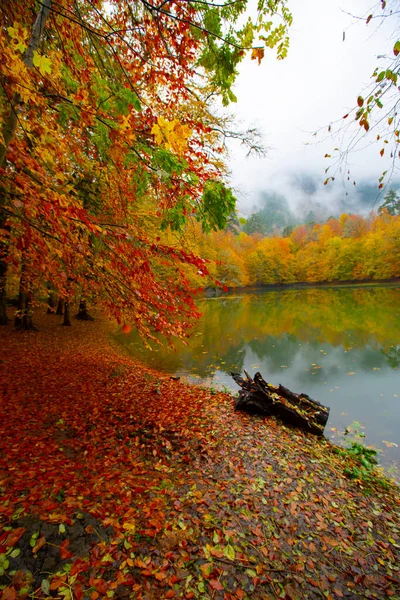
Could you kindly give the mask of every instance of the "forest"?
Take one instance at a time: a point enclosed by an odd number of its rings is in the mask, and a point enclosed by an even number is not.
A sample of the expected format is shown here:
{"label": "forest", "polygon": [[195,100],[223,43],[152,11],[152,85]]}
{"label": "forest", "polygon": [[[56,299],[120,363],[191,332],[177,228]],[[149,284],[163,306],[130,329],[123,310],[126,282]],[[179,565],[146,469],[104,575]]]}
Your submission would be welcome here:
{"label": "forest", "polygon": [[[367,217],[345,214],[322,223],[286,224],[286,228],[254,232],[237,218],[235,196],[229,182],[228,141],[234,139],[252,153],[264,152],[256,129],[239,126],[226,107],[236,100],[234,85],[241,65],[259,65],[268,55],[282,61],[287,56],[293,19],[287,0],[189,0],[0,0],[0,591],[3,600],[203,599],[222,600],[333,600],[344,597],[399,598],[400,581],[399,489],[375,463],[375,451],[358,444],[337,448],[322,436],[316,440],[270,416],[259,418],[234,411],[233,395],[186,383],[177,376],[153,370],[118,347],[115,337],[135,330],[149,347],[152,340],[180,338],[184,344],[196,317],[200,316],[195,293],[205,289],[311,282],[394,279],[399,276],[400,217],[387,208]],[[382,102],[382,87],[358,99],[354,125],[367,133]],[[397,94],[397,67],[391,65],[372,79]],[[395,129],[390,139],[396,149],[400,136],[395,104],[385,114]],[[333,328],[349,323],[340,302]],[[386,0],[381,0],[375,12],[386,18]],[[72,309],[79,305],[81,319],[71,320]],[[65,314],[57,318],[56,299]],[[400,42],[393,49],[396,63]]]}
{"label": "forest", "polygon": [[[289,235],[275,234],[267,236],[258,233],[248,234],[240,230],[240,224],[209,235],[202,234],[199,228],[193,227],[190,239],[194,251],[199,253],[210,261],[207,267],[215,280],[229,288],[305,283],[356,282],[395,279],[400,277],[400,215],[390,214],[385,207],[379,214],[373,213],[366,217],[356,215],[342,214],[338,219],[330,218],[325,223],[303,224],[294,228]],[[204,285],[203,279],[192,273],[193,284]],[[208,285],[213,286],[213,278],[208,278]]]}

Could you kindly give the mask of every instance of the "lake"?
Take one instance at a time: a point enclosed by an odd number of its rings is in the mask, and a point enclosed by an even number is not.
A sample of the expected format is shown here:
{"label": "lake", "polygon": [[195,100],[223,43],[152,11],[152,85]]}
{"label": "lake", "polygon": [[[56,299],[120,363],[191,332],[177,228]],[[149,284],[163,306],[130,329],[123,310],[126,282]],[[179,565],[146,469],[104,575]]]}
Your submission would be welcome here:
{"label": "lake", "polygon": [[400,466],[400,286],[375,286],[306,288],[265,291],[199,299],[198,304],[203,316],[194,326],[192,334],[185,344],[178,342],[175,350],[155,346],[152,351],[147,349],[134,332],[128,335],[118,333],[117,338],[133,355],[159,371],[179,375],[197,383],[236,392],[238,388],[230,376],[230,371],[243,372],[244,368],[252,375],[258,370],[267,381],[276,385],[280,383],[297,393],[303,392],[331,408],[330,416],[325,431],[326,436],[339,442],[347,426],[365,435],[364,443],[373,445],[380,450],[379,462],[393,472],[396,464]]}

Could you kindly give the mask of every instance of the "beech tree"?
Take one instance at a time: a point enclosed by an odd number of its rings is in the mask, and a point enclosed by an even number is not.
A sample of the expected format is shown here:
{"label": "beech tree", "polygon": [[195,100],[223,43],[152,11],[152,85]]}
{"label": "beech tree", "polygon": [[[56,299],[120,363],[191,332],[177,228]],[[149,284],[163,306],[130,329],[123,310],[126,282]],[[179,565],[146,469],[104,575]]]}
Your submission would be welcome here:
{"label": "beech tree", "polygon": [[[66,2],[19,0],[1,5],[0,54],[0,118],[3,124],[0,140],[0,244],[0,269],[1,323],[5,323],[5,279],[7,270],[20,275],[22,256],[29,269],[30,290],[47,296],[48,286],[69,302],[72,295],[95,296],[108,313],[122,322],[135,323],[143,335],[152,336],[155,331],[182,336],[190,317],[196,313],[185,271],[185,264],[207,273],[205,262],[183,247],[164,244],[158,232],[148,225],[156,220],[159,227],[181,230],[190,218],[197,218],[206,230],[223,227],[235,204],[227,183],[223,159],[226,129],[221,126],[209,100],[216,97],[225,105],[236,99],[232,90],[239,62],[249,53],[254,60],[262,61],[265,47],[275,48],[278,58],[285,58],[288,46],[287,30],[292,20],[285,1],[260,0],[255,18],[247,17],[247,0],[222,3],[206,2],[127,0]],[[164,265],[170,266],[170,276],[162,277]]]}

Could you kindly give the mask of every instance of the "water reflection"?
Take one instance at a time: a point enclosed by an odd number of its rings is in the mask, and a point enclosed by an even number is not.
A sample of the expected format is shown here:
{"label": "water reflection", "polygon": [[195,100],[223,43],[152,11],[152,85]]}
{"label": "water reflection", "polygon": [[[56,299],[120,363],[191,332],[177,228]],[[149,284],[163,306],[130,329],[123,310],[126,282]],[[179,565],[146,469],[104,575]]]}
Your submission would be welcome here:
{"label": "water reflection", "polygon": [[365,427],[366,441],[384,449],[385,454],[380,462],[400,461],[400,287],[301,289],[274,291],[200,300],[198,304],[204,316],[195,326],[187,345],[178,343],[175,351],[156,347],[149,352],[134,333],[128,336],[119,333],[118,338],[134,354],[158,370],[187,376],[237,391],[229,372],[247,370],[252,374],[259,369],[267,380],[275,384],[280,383],[298,392],[304,392],[331,407],[331,415],[326,429],[327,435],[334,435],[333,429],[343,429],[353,421],[361,422]]}

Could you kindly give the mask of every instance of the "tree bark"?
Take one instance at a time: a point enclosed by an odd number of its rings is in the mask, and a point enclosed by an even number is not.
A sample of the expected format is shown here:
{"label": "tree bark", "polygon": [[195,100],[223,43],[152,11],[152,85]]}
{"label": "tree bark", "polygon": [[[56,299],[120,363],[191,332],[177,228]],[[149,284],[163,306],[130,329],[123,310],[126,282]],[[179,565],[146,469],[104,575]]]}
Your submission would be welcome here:
{"label": "tree bark", "polygon": [[47,314],[55,314],[55,301],[54,292],[50,289],[50,285],[49,288],[48,305]]}
{"label": "tree bark", "polygon": [[86,299],[81,297],[79,305],[79,310],[75,317],[80,320],[93,321],[94,321],[94,319],[89,313],[87,309],[87,306]]}
{"label": "tree bark", "polygon": [[32,294],[29,283],[24,260],[22,256],[22,264],[20,282],[18,301],[18,307],[14,323],[16,328],[22,330],[37,330],[33,323],[32,314]]}
{"label": "tree bark", "polygon": [[234,380],[241,388],[238,399],[235,405],[235,410],[243,410],[250,413],[272,415],[276,416],[287,422],[315,435],[323,435],[324,429],[329,416],[330,409],[317,401],[313,400],[306,394],[296,394],[281,385],[277,387],[266,382],[258,371],[255,375],[253,380],[245,370],[246,379],[242,378],[240,374],[231,373]]}
{"label": "tree bark", "polygon": [[70,313],[70,305],[67,299],[64,302],[64,319],[62,325],[65,326],[71,326]]}
{"label": "tree bark", "polygon": [[[0,142],[0,169],[5,167],[7,153],[18,123],[18,109],[22,102],[20,94],[16,92],[13,97],[8,115],[5,118],[2,129],[2,139],[5,143]],[[46,22],[51,8],[52,0],[43,0],[42,5],[39,11],[32,30],[32,34],[24,57],[24,63],[28,68],[32,68],[33,64],[33,54],[38,49]],[[3,242],[0,245],[0,325],[5,325],[9,322],[6,313],[6,288],[7,266],[6,257],[8,252],[8,248]],[[4,212],[1,209],[6,203],[5,192],[4,189],[0,191],[0,212]],[[4,227],[6,219],[4,213],[0,215],[0,227]]]}
{"label": "tree bark", "polygon": [[[8,325],[8,319],[6,310],[7,308],[6,287],[6,283],[7,265],[4,259],[0,256],[0,325]],[[0,244],[0,253],[2,249],[3,244]]]}
{"label": "tree bark", "polygon": [[57,304],[56,315],[58,316],[62,316],[64,313],[64,300],[60,298],[59,299]]}
{"label": "tree bark", "polygon": [[[52,0],[43,0],[41,8],[38,14],[32,30],[32,34],[24,57],[24,63],[28,68],[32,68],[33,64],[33,54],[38,49],[46,22],[51,8]],[[22,101],[19,93],[15,93],[8,115],[5,120],[2,131],[4,143],[0,143],[0,167],[4,166],[5,161],[9,146],[16,130],[18,119],[18,107]]]}

